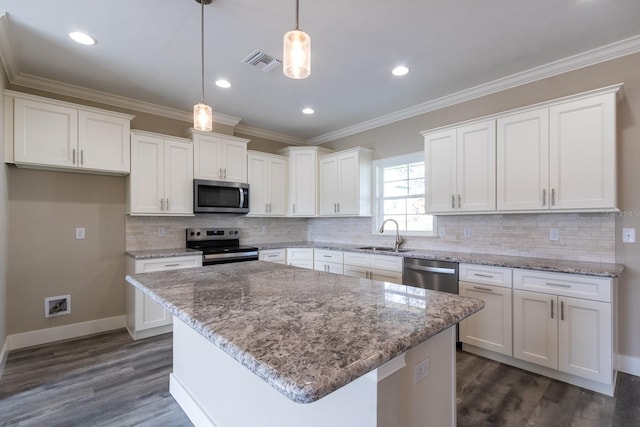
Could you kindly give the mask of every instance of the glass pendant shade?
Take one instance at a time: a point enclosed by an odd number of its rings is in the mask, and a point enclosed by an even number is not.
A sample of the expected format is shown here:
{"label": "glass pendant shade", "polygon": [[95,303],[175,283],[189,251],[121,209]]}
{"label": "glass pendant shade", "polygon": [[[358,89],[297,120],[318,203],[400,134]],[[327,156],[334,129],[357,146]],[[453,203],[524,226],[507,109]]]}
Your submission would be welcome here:
{"label": "glass pendant shade", "polygon": [[297,29],[288,32],[284,35],[283,64],[283,68],[284,74],[288,77],[296,79],[302,79],[310,76],[310,39],[309,35]]}
{"label": "glass pendant shade", "polygon": [[194,129],[202,131],[212,131],[212,126],[213,116],[211,107],[203,103],[199,103],[194,106]]}

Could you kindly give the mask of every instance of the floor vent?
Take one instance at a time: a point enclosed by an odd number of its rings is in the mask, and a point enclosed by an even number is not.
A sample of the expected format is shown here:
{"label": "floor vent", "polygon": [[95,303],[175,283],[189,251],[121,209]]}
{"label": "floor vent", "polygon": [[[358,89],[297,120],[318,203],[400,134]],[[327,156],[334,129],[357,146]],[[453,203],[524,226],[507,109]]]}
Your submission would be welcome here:
{"label": "floor vent", "polygon": [[281,63],[281,61],[271,56],[270,56],[259,50],[256,50],[243,59],[241,62],[257,67],[261,67],[262,71],[269,72],[274,69],[278,67]]}

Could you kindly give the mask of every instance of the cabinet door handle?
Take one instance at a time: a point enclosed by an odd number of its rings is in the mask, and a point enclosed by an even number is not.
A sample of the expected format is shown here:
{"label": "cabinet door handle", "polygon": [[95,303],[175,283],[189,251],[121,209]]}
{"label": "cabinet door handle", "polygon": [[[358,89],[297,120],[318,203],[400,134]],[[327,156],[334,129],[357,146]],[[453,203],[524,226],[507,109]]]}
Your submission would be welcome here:
{"label": "cabinet door handle", "polygon": [[224,178],[226,181],[227,175],[227,168],[224,168]]}
{"label": "cabinet door handle", "polygon": [[334,203],[334,213],[337,213],[337,205],[338,204]]}
{"label": "cabinet door handle", "polygon": [[265,213],[268,213],[268,203],[265,203]]}
{"label": "cabinet door handle", "polygon": [[554,283],[546,282],[545,285],[553,287],[566,288],[571,288],[571,285],[562,284],[558,284]]}
{"label": "cabinet door handle", "polygon": [[562,301],[560,302],[561,314],[561,321],[564,321],[564,302]]}
{"label": "cabinet door handle", "polygon": [[296,211],[296,207],[295,202],[292,206],[292,212],[294,215]]}
{"label": "cabinet door handle", "polygon": [[169,205],[169,200],[167,197],[166,202],[166,210],[168,211],[170,210]]}
{"label": "cabinet door handle", "polygon": [[490,288],[475,286],[474,285],[473,289],[485,291],[489,292],[493,292],[494,291]]}
{"label": "cabinet door handle", "polygon": [[84,157],[83,153],[84,151],[82,148],[80,151],[80,164],[83,165],[84,163]]}
{"label": "cabinet door handle", "polygon": [[493,278],[493,275],[484,274],[478,273],[474,273],[474,276],[478,277],[489,278]]}
{"label": "cabinet door handle", "polygon": [[75,147],[72,151],[72,164],[75,165],[76,163],[76,151]]}
{"label": "cabinet door handle", "polygon": [[223,168],[220,168],[219,171],[219,178],[222,179],[223,179]]}
{"label": "cabinet door handle", "polygon": [[552,188],[551,191],[551,206],[555,206],[556,192],[555,188]]}
{"label": "cabinet door handle", "polygon": [[549,300],[551,301],[551,319],[554,319],[554,301],[553,299]]}
{"label": "cabinet door handle", "polygon": [[161,206],[159,207],[161,207],[161,211],[164,211],[164,200],[162,197],[160,201]]}
{"label": "cabinet door handle", "polygon": [[542,189],[542,206],[546,206],[546,189]]}
{"label": "cabinet door handle", "polygon": [[458,208],[461,208],[461,196],[462,195],[458,194]]}
{"label": "cabinet door handle", "polygon": [[452,209],[455,209],[455,195],[452,194],[451,197],[451,205]]}

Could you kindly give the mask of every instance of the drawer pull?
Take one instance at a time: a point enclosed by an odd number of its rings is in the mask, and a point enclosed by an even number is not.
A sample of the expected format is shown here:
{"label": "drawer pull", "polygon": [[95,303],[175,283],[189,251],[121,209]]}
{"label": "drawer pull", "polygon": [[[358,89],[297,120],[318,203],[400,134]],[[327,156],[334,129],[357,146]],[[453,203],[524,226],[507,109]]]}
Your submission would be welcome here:
{"label": "drawer pull", "polygon": [[490,288],[475,286],[474,285],[473,289],[485,291],[490,292],[494,291]]}
{"label": "drawer pull", "polygon": [[333,256],[329,255],[323,255],[323,257],[327,258],[331,258]]}
{"label": "drawer pull", "polygon": [[474,276],[478,277],[489,278],[493,278],[493,275],[483,274],[478,273],[474,273]]}
{"label": "drawer pull", "polygon": [[561,284],[552,283],[546,282],[545,284],[548,286],[554,287],[567,288],[571,288],[571,285]]}
{"label": "drawer pull", "polygon": [[166,264],[163,266],[168,267],[173,267],[180,266],[180,264],[178,263],[174,263],[176,264]]}

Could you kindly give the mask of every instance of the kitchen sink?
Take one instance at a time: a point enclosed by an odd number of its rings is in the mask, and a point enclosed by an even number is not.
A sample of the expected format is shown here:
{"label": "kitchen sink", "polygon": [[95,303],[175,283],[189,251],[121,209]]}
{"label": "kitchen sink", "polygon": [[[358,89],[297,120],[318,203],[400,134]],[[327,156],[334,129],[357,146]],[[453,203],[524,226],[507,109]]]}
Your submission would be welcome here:
{"label": "kitchen sink", "polygon": [[356,249],[367,250],[377,251],[386,252],[407,252],[410,250],[408,249],[396,249],[392,247],[372,246],[367,246],[363,247],[359,247]]}

